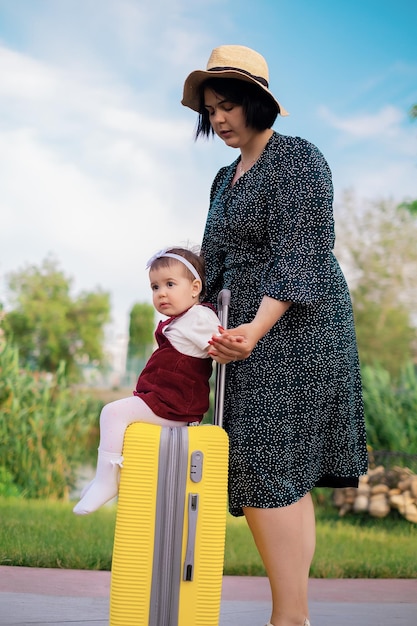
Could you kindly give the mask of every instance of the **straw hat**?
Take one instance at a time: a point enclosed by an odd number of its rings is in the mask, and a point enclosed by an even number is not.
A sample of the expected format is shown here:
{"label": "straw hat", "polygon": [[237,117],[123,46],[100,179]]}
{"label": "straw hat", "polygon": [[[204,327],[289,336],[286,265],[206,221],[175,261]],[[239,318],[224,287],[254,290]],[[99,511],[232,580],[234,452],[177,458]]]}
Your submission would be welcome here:
{"label": "straw hat", "polygon": [[282,116],[289,115],[269,90],[269,73],[267,64],[263,56],[248,47],[237,45],[223,45],[213,49],[208,61],[206,70],[197,70],[192,72],[185,81],[184,86],[182,104],[198,112],[200,104],[200,88],[202,83],[209,78],[233,78],[249,82],[256,85],[265,91],[277,105]]}

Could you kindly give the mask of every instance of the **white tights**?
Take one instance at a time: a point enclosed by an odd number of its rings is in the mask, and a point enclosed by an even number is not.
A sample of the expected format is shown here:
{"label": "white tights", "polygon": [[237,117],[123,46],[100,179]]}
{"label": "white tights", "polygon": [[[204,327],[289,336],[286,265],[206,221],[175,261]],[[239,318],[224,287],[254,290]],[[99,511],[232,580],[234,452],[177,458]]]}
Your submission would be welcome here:
{"label": "white tights", "polygon": [[127,427],[134,422],[142,422],[171,427],[183,426],[187,423],[162,418],[155,414],[142,399],[133,395],[132,396],[111,402],[103,407],[100,417],[100,438],[99,449],[109,452],[113,452],[121,454],[124,436]]}
{"label": "white tights", "polygon": [[185,422],[164,419],[156,415],[146,404],[142,399],[136,396],[126,398],[109,403],[102,410],[100,418],[100,440],[96,473],[94,480],[82,491],[80,500],[73,510],[74,514],[85,515],[94,511],[116,496],[118,492],[119,476],[119,468],[123,466],[122,452],[124,436],[127,427],[134,422],[144,422],[161,426],[177,427],[186,425]]}

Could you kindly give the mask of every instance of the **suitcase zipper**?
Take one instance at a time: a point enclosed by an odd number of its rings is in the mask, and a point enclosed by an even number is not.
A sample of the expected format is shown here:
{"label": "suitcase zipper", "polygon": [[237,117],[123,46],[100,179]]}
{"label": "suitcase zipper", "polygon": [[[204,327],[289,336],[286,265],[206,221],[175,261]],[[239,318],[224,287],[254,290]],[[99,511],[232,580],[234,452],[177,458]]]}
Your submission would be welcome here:
{"label": "suitcase zipper", "polygon": [[158,493],[157,504],[152,583],[149,626],[178,626],[179,595],[180,583],[182,576],[181,558],[184,515],[184,508],[188,461],[188,427],[162,428],[159,454]]}

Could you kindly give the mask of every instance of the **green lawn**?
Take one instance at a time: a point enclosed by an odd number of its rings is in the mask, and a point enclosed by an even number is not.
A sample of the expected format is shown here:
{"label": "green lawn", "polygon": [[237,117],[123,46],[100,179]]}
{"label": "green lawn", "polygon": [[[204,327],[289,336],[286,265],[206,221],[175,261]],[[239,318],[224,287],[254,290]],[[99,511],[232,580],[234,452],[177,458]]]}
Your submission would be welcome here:
{"label": "green lawn", "polygon": [[[72,512],[72,504],[52,501],[0,498],[0,565],[106,570],[110,569],[116,506],[106,506],[90,516],[77,517]],[[311,572],[313,578],[417,578],[417,560],[414,555],[417,543],[417,527],[394,514],[384,520],[355,515],[339,518],[336,510],[328,506],[318,506],[317,511],[317,549]],[[244,519],[228,516],[225,558],[225,575],[266,575]]]}

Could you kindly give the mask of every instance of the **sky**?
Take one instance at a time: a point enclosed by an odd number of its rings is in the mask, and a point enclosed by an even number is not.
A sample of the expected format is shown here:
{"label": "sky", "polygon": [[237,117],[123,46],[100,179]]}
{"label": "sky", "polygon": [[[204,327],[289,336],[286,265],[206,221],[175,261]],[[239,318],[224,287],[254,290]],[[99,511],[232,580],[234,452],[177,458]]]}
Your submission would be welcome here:
{"label": "sky", "polygon": [[40,266],[45,258],[54,258],[65,275],[71,278],[74,295],[99,288],[111,294],[112,314],[109,341],[115,341],[127,332],[130,310],[135,302],[152,302],[145,262],[159,249],[173,245],[199,246],[203,232],[211,182],[219,168],[237,158],[238,152],[223,145],[220,139],[194,141],[196,113],[180,105],[184,80],[193,69],[204,69],[212,49],[221,44],[241,44],[256,49],[268,60],[271,90],[291,115],[277,120],[274,129],[283,134],[303,136],[321,148],[332,169],[335,192],[335,211],[348,190],[360,202],[390,199],[400,202],[417,198],[417,121],[411,122],[408,111],[417,101],[417,3],[413,0],[353,0],[344,3],[331,0],[209,0],[0,0],[0,301],[7,306],[7,275],[31,265]]}

